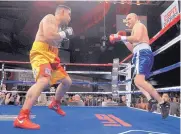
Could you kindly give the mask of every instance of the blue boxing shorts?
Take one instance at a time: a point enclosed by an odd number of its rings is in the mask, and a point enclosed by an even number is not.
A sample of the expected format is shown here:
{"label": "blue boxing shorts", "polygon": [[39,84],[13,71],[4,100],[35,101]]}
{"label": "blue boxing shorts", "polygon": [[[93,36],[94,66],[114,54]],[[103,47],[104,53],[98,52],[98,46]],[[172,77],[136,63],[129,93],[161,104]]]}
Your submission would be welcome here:
{"label": "blue boxing shorts", "polygon": [[146,43],[142,43],[138,44],[133,50],[133,52],[132,65],[133,63],[135,67],[134,74],[141,74],[145,75],[145,78],[149,78],[150,73],[154,62],[154,56],[152,52],[151,47]]}

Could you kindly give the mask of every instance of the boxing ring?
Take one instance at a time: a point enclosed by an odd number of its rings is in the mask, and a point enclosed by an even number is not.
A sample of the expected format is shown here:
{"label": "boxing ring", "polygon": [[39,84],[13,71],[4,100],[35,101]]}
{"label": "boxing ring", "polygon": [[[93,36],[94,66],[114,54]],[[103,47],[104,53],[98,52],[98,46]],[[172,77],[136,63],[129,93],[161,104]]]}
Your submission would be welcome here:
{"label": "boxing ring", "polygon": [[[140,91],[135,91],[131,90],[131,83],[132,79],[131,74],[131,69],[133,66],[129,63],[123,63],[133,55],[130,55],[122,61],[120,63],[119,59],[114,59],[113,63],[107,64],[86,64],[63,63],[62,66],[86,66],[90,67],[97,66],[112,67],[112,72],[98,71],[72,71],[66,70],[70,74],[104,74],[111,75],[112,78],[110,82],[89,82],[73,81],[73,84],[104,85],[111,85],[112,92],[67,92],[67,94],[102,94],[111,95],[116,98],[120,95],[126,95],[127,100],[127,106],[115,107],[81,107],[63,106],[62,109],[66,111],[67,115],[64,117],[58,116],[55,112],[50,110],[44,106],[33,106],[32,113],[31,117],[34,122],[38,123],[42,126],[40,130],[25,130],[21,129],[13,128],[13,121],[16,117],[21,107],[22,106],[0,106],[0,124],[1,132],[8,134],[41,134],[39,133],[48,134],[61,134],[59,133],[68,134],[180,134],[180,118],[170,115],[167,119],[162,119],[160,113],[153,113],[142,110],[136,108],[130,107],[132,94],[140,94]],[[33,84],[35,81],[22,81],[4,80],[4,76],[5,72],[27,72],[32,73],[32,70],[12,69],[6,69],[4,64],[29,64],[29,62],[11,61],[0,61],[2,63],[2,67],[0,71],[2,72],[2,76],[1,85],[4,83],[16,83],[25,84],[23,83]],[[150,41],[150,45],[159,38],[167,31],[172,27],[177,24],[180,20],[180,14],[169,24],[155,35]],[[180,41],[181,37],[179,34],[177,37],[170,41],[154,52],[155,56],[159,54],[167,49],[171,46]],[[168,66],[154,71],[153,71],[150,76],[158,75],[180,67],[180,62]],[[179,86],[172,87],[168,87],[156,89],[160,92],[171,92],[180,91],[181,87]],[[119,85],[125,85],[125,91],[119,91]],[[121,75],[125,76],[125,81],[119,81],[118,78]],[[24,91],[5,91],[8,92],[21,92],[27,93]],[[56,92],[42,92],[46,94],[51,94]]]}

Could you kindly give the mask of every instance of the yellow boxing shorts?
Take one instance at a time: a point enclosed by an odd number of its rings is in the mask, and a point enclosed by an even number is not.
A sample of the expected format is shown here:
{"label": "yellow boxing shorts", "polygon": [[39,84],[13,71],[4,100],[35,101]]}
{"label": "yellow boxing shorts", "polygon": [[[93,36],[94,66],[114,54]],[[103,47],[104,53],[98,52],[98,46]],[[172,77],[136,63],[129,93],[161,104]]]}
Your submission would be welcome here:
{"label": "yellow boxing shorts", "polygon": [[61,65],[60,64],[60,60],[58,56],[58,48],[47,44],[42,42],[34,42],[32,48],[30,52],[30,61],[32,68],[34,77],[36,82],[38,78],[42,76],[46,77],[50,77],[50,85],[56,84],[58,80],[60,80],[64,78],[68,75]]}

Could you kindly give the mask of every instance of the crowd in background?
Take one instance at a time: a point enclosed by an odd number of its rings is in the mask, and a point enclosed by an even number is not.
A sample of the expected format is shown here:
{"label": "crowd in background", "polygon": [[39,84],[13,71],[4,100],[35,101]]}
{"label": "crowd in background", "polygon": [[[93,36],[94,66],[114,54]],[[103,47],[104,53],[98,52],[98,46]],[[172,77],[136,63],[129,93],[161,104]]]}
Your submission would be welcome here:
{"label": "crowd in background", "polygon": [[[61,105],[66,106],[127,106],[127,102],[126,97],[125,95],[121,95],[117,98],[113,98],[111,95],[83,94],[66,94],[61,100]],[[0,92],[0,105],[21,105],[24,103],[25,97],[25,93],[10,92],[6,92],[6,85],[3,85],[3,92]],[[167,93],[160,93],[164,101],[170,102],[170,106],[171,106],[170,110],[170,114],[176,116],[180,116],[180,92],[169,92]],[[140,94],[137,94],[133,96],[132,97],[131,107],[140,108],[138,109],[148,110],[148,102],[144,96]],[[41,94],[38,99],[35,105],[38,106],[47,106],[50,102],[53,97],[54,97],[54,93],[51,93],[47,94]],[[154,104],[151,111],[160,113],[160,109],[158,104]],[[50,92],[55,92],[55,88],[51,87],[53,88],[50,88]],[[17,91],[18,90],[14,87],[10,90],[15,91]]]}

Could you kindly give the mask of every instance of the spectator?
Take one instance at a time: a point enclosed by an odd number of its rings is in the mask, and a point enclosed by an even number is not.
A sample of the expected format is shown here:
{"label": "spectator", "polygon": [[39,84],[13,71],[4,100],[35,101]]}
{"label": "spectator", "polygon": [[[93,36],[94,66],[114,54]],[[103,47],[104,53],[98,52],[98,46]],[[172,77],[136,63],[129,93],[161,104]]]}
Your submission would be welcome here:
{"label": "spectator", "polygon": [[121,100],[120,101],[119,106],[127,106],[126,101],[126,96],[122,95],[124,96],[121,96]]}
{"label": "spectator", "polygon": [[71,103],[70,101],[68,105],[71,106],[84,106],[84,102],[83,102],[78,94],[76,94],[76,95],[72,97],[73,99]]}
{"label": "spectator", "polygon": [[63,106],[67,106],[68,104],[68,103],[65,97],[62,97],[61,102],[62,107]]}
{"label": "spectator", "polygon": [[0,105],[6,104],[5,103],[5,93],[4,92],[0,92]]}
{"label": "spectator", "polygon": [[37,105],[40,106],[46,106],[48,101],[47,102],[47,98],[46,94],[41,94],[38,98],[38,100]]}
{"label": "spectator", "polygon": [[140,109],[148,110],[148,108],[147,103],[144,102],[144,98],[142,97],[140,97],[140,101],[139,106]]}
{"label": "spectator", "polygon": [[172,102],[170,102],[170,115],[179,116],[180,116],[180,107],[178,101],[177,103],[177,98],[175,97],[174,96]]}
{"label": "spectator", "polygon": [[[170,102],[170,98],[168,94],[169,93],[163,93],[162,98],[165,102]],[[160,108],[159,104],[157,104],[157,108],[156,112],[160,113]]]}
{"label": "spectator", "polygon": [[113,101],[112,98],[108,98],[106,101],[106,99],[102,102],[102,106],[118,106],[118,103]]}
{"label": "spectator", "polygon": [[4,84],[2,84],[1,90],[4,91],[8,90],[6,89],[6,85]]}
{"label": "spectator", "polygon": [[20,96],[15,92],[11,92],[13,93],[8,93],[5,98],[5,105],[19,105],[20,103]]}

